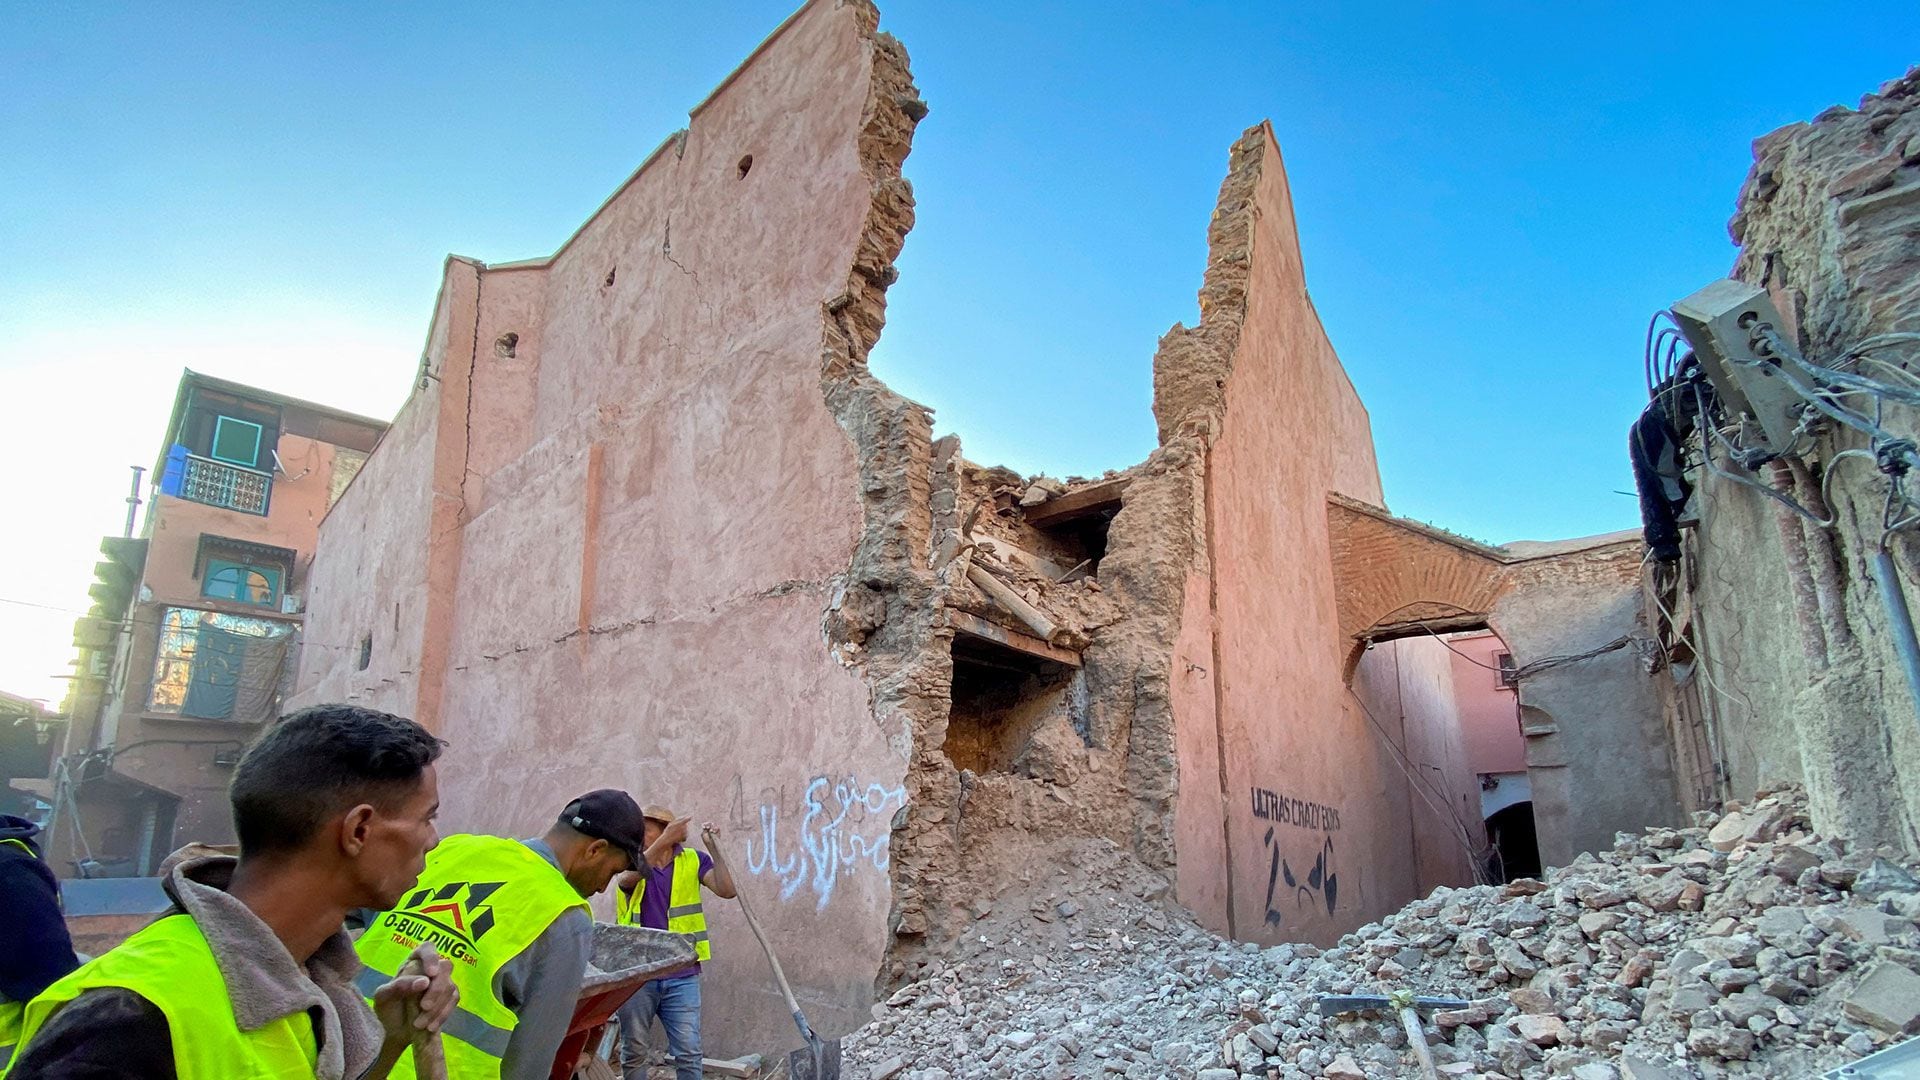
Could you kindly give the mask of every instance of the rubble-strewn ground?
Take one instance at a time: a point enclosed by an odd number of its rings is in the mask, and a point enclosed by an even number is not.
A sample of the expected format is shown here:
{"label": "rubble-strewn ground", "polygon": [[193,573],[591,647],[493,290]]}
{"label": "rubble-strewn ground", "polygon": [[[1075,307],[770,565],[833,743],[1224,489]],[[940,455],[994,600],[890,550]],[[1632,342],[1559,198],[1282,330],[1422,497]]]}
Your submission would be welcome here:
{"label": "rubble-strewn ground", "polygon": [[1256,946],[1227,942],[1199,928],[1168,901],[1169,885],[1105,840],[1061,841],[991,902],[976,905],[974,929],[948,959],[874,1009],[875,1021],[847,1039],[847,1075],[877,1080],[976,1077],[1382,1078],[1420,1075],[1402,1031],[1392,1018],[1317,1015],[1318,994],[1408,990],[1471,999],[1470,1008],[1431,1017],[1429,1040],[1443,1076],[1652,1080],[1670,1077],[1808,1077],[1856,1058],[1920,1026],[1920,885],[1909,866],[1810,833],[1800,793],[1784,791],[1703,819],[1699,827],[1621,836],[1616,849],[1551,872],[1545,882],[1443,889],[1324,951],[1305,945]]}

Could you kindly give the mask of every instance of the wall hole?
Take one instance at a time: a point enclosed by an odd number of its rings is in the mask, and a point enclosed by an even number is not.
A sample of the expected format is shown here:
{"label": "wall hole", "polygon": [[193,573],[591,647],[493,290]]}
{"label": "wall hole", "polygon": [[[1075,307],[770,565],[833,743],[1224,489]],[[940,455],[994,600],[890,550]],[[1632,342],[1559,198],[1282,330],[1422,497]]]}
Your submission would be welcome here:
{"label": "wall hole", "polygon": [[357,666],[357,670],[364,671],[370,666],[372,650],[372,636],[370,632],[361,639]]}
{"label": "wall hole", "polygon": [[603,287],[611,287],[615,282],[616,278],[617,268],[610,268],[605,277],[603,283]]}
{"label": "wall hole", "polygon": [[494,349],[497,359],[510,359],[515,358],[519,338],[517,332],[507,332],[499,336],[494,343]]}
{"label": "wall hole", "polygon": [[992,648],[975,648],[956,639],[949,719],[943,750],[956,767],[978,773],[1023,771],[1019,768],[1040,729],[1050,720],[1068,715],[1071,674],[1055,665],[1033,665],[1019,654]]}
{"label": "wall hole", "polygon": [[753,167],[754,161],[753,156],[751,154],[741,157],[737,165],[737,177],[740,179],[745,179]]}

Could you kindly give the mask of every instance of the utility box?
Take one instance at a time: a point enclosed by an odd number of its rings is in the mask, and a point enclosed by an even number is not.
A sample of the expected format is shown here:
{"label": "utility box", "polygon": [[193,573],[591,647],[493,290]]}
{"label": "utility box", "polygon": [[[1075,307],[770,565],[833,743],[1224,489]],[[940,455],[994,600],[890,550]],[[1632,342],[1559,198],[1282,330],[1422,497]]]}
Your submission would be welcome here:
{"label": "utility box", "polygon": [[1792,443],[1804,400],[1780,375],[1777,359],[1759,355],[1751,344],[1754,328],[1767,323],[1785,335],[1785,325],[1764,289],[1733,280],[1720,280],[1675,303],[1670,311],[1730,417],[1746,414],[1756,422],[1770,450],[1783,453]]}

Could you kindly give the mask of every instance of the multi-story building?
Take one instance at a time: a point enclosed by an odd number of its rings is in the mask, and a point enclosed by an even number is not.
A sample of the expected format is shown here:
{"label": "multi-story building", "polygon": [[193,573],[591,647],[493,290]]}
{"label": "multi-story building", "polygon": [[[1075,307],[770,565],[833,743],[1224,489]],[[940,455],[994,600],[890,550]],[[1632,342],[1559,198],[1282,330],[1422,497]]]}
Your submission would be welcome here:
{"label": "multi-story building", "polygon": [[387,428],[381,421],[188,371],[181,379],[154,470],[142,535],[103,539],[91,614],[75,624],[76,676],[68,707],[71,720],[63,751],[53,765],[47,796],[54,805],[47,857],[66,876],[148,875],[179,842],[228,843],[233,833],[223,792],[239,751],[278,710],[291,685],[297,650],[329,646],[302,640],[302,593],[320,522]]}

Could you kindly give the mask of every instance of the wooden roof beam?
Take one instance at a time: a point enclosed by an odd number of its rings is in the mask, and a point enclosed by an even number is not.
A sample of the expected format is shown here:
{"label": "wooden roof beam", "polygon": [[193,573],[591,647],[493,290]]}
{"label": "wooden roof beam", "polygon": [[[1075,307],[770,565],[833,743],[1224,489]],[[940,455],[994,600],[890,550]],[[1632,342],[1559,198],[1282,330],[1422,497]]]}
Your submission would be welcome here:
{"label": "wooden roof beam", "polygon": [[1039,659],[1078,668],[1083,663],[1078,652],[1053,645],[1039,638],[989,621],[967,612],[951,608],[946,611],[947,623],[956,633]]}
{"label": "wooden roof beam", "polygon": [[1132,477],[1119,477],[1087,485],[1024,510],[1024,517],[1027,523],[1038,528],[1049,528],[1105,512],[1119,510],[1124,492]]}

